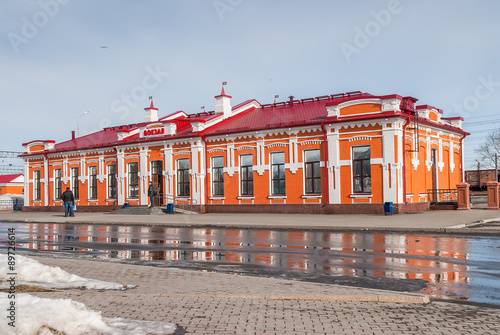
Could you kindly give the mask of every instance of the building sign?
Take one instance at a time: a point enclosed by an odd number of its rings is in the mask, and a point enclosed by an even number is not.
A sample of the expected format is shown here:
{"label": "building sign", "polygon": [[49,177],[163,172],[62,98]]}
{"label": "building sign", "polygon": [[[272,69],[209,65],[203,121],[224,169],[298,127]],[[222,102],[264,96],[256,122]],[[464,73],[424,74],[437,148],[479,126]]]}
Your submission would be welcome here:
{"label": "building sign", "polygon": [[144,136],[160,135],[165,133],[165,128],[155,128],[153,129],[148,129],[144,130]]}

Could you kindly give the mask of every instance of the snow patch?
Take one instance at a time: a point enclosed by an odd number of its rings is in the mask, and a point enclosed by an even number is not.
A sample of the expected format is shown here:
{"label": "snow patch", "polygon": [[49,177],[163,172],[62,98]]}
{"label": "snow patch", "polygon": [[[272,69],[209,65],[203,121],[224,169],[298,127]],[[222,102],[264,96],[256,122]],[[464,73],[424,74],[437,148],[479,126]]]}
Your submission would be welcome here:
{"label": "snow patch", "polygon": [[[59,267],[52,267],[42,264],[37,261],[17,254],[15,258],[16,263],[15,268],[17,274],[16,279],[17,284],[23,284],[58,289],[74,288],[101,289],[121,290],[136,287],[132,285],[124,286],[118,283],[84,278],[77,275],[68,273]],[[7,255],[2,253],[0,256],[0,288],[4,288],[8,287],[7,281],[10,277],[6,274],[13,271],[8,271],[8,259]]]}
{"label": "snow patch", "polygon": [[[16,313],[15,328],[8,325],[8,321],[6,308],[2,308],[3,320],[0,324],[0,334],[31,335],[35,334],[42,335],[57,334],[74,335],[120,335],[135,334],[139,335],[154,334],[158,335],[173,334],[177,327],[171,323],[152,321],[141,321],[118,318],[103,318],[100,313],[87,308],[84,304],[70,299],[54,299],[40,298],[27,294],[16,294]],[[0,293],[0,306],[9,306],[11,301],[6,293]]]}

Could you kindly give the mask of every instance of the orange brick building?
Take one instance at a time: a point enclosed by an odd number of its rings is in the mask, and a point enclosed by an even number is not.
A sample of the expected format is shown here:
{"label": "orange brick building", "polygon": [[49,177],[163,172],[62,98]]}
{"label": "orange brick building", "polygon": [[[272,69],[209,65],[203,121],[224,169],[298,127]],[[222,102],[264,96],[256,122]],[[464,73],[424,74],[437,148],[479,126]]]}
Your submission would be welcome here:
{"label": "orange brick building", "polygon": [[0,175],[0,195],[13,194],[22,195],[24,190],[24,178],[23,174],[13,174],[9,175]]}
{"label": "orange brick building", "polygon": [[215,111],[187,115],[183,110],[160,118],[153,103],[146,109],[144,122],[107,128],[95,133],[58,143],[48,140],[25,143],[25,203],[29,209],[60,207],[60,193],[67,187],[71,187],[81,210],[110,210],[125,204],[148,206],[147,188],[150,180],[164,197],[156,202],[189,202],[200,212],[296,212],[319,213],[383,213],[384,202],[394,202],[395,213],[429,208],[428,189],[452,189],[463,180],[463,138],[467,135],[462,128],[462,118],[444,118],[441,110],[428,105],[414,106],[417,99],[397,95],[375,96],[367,93],[355,92],[297,100],[292,97],[287,101],[264,105],[255,100],[249,100],[231,107],[230,98],[223,90],[216,98]]}

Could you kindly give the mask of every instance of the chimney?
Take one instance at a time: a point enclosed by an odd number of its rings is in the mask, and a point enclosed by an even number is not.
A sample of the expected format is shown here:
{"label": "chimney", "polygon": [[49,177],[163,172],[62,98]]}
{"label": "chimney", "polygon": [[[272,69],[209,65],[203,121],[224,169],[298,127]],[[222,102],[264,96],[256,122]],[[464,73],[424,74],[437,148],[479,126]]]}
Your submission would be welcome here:
{"label": "chimney", "polygon": [[225,94],[224,87],[222,87],[221,95],[215,96],[216,100],[215,113],[223,113],[223,119],[227,119],[231,116],[232,110],[230,103],[231,96]]}
{"label": "chimney", "polygon": [[75,137],[75,131],[73,131],[75,130],[71,131],[72,136],[72,140],[75,140],[76,135]]}
{"label": "chimney", "polygon": [[290,107],[293,107],[294,105],[294,96],[292,95],[290,96],[289,97],[290,101],[289,102]]}
{"label": "chimney", "polygon": [[153,100],[151,100],[150,107],[144,109],[145,111],[145,121],[146,123],[153,122],[157,122],[158,120],[158,109],[154,107]]}

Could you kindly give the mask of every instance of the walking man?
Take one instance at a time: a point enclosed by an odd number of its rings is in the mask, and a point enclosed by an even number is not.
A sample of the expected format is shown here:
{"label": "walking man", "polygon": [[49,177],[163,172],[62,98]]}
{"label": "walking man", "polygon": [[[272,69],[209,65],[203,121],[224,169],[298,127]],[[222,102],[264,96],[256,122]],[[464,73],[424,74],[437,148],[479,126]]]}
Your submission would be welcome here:
{"label": "walking man", "polygon": [[155,197],[157,193],[153,186],[153,184],[154,183],[150,182],[148,190],[148,196],[150,199],[150,207],[154,207],[154,195]]}
{"label": "walking man", "polygon": [[74,201],[74,197],[73,193],[68,186],[61,196],[62,201],[63,200],[65,211],[65,217],[69,216],[68,215],[68,210],[70,215],[72,217],[74,217],[75,216],[73,210]]}

